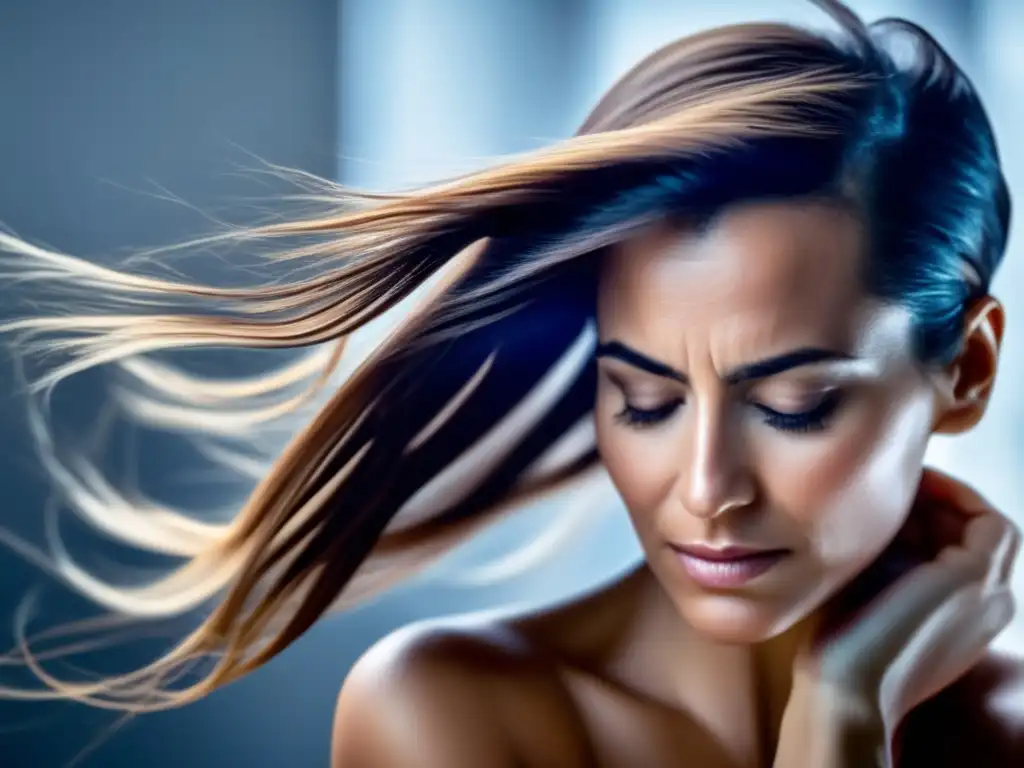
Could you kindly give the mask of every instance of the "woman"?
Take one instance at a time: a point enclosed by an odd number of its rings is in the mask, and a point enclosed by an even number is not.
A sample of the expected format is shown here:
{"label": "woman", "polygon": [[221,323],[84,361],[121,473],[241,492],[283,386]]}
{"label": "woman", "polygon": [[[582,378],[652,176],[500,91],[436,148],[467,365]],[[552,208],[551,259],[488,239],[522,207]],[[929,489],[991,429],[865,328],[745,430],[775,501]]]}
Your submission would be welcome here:
{"label": "woman", "polygon": [[[452,546],[512,504],[603,466],[627,505],[647,562],[611,587],[539,614],[417,627],[388,638],[360,659],[339,696],[333,761],[335,766],[718,766],[1015,765],[1024,759],[1018,716],[989,706],[1020,677],[1017,667],[986,650],[1013,612],[1008,579],[1018,540],[1010,524],[971,490],[921,466],[930,435],[966,431],[982,417],[994,382],[1004,317],[988,288],[1005,248],[1011,206],[989,122],[971,84],[929,36],[901,20],[865,27],[842,4],[821,1],[843,29],[835,39],[780,24],[727,27],[680,40],[643,61],[608,92],[573,139],[488,170],[404,196],[340,195],[361,207],[240,235],[304,238],[286,257],[312,262],[314,276],[252,289],[217,289],[102,269],[7,238],[24,274],[108,298],[121,311],[21,320],[7,330],[75,357],[40,383],[44,389],[77,370],[112,362],[153,397],[139,415],[173,412],[177,426],[194,431],[228,414],[236,425],[261,425],[310,401],[336,365],[346,337],[431,280],[430,292],[315,415],[262,480],[234,522],[219,527],[118,497],[81,463],[60,462],[41,427],[43,454],[78,511],[134,545],[188,559],[165,580],[134,590],[109,588],[58,557],[63,574],[88,595],[129,616],[167,616],[221,597],[209,618],[169,656],[132,675],[87,685],[57,681],[27,657],[56,695],[112,707],[154,709],[191,701],[267,662],[333,607],[377,592]],[[140,355],[193,347],[291,348],[326,344],[329,350],[253,383],[191,379]],[[218,659],[209,676],[183,690],[159,689],[170,673],[206,654]],[[888,53],[905,40],[917,48],[911,64]]]}

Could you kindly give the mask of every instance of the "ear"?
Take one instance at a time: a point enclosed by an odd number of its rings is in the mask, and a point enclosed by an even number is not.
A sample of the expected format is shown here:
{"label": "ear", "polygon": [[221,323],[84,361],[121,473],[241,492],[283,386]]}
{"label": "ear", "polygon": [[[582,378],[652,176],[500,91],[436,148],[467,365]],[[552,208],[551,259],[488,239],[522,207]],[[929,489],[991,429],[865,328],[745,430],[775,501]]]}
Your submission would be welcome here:
{"label": "ear", "polygon": [[937,380],[938,396],[933,430],[938,433],[957,434],[970,430],[980,421],[987,408],[996,376],[1005,323],[1005,314],[1002,306],[994,297],[986,296],[971,306],[966,314],[963,344],[958,355],[944,370]]}

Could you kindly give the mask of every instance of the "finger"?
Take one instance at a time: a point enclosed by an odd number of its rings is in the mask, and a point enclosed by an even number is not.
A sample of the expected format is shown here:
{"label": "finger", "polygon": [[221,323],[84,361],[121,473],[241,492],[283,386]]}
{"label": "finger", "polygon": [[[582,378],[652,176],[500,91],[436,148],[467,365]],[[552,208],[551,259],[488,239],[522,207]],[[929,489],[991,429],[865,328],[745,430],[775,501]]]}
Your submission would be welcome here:
{"label": "finger", "polygon": [[944,549],[949,546],[962,543],[967,523],[973,518],[960,512],[956,506],[949,502],[928,498],[924,498],[916,505],[909,517],[917,531],[916,540],[918,546],[915,551],[927,559],[933,559]]}
{"label": "finger", "polygon": [[870,689],[879,684],[890,661],[895,658],[922,625],[953,595],[982,578],[985,573],[979,571],[976,557],[970,556],[947,562],[932,562],[918,568],[881,593],[862,615],[840,636],[827,643],[822,655],[823,662],[829,667],[821,671],[841,683],[866,686]]}
{"label": "finger", "polygon": [[945,548],[962,542],[966,533],[966,525],[977,516],[999,513],[994,506],[979,493],[968,485],[934,469],[927,469],[923,472],[917,497],[910,516],[924,531],[918,534],[925,553],[930,549],[930,556],[934,557]]}
{"label": "finger", "polygon": [[908,646],[899,662],[909,666],[902,687],[907,700],[898,703],[899,711],[906,712],[941,691],[961,677],[984,657],[993,641],[1009,624],[1013,617],[1014,603],[1012,592],[1007,589],[1001,589],[980,600],[965,591],[955,599],[948,601],[940,612],[947,616],[937,616],[940,625],[948,621],[956,628],[952,631],[920,632]]}
{"label": "finger", "polygon": [[944,687],[967,671],[986,654],[991,644],[1011,623],[1015,612],[1015,600],[1011,590],[1003,588],[990,594],[977,603],[973,610],[964,610],[959,629],[937,647],[931,655],[930,663],[927,659],[922,662],[922,674],[935,678],[936,683]]}
{"label": "finger", "polygon": [[867,606],[888,588],[917,568],[932,560],[932,554],[925,557],[918,555],[911,547],[899,546],[894,542],[873,562],[830,599],[822,608],[818,633],[820,639],[827,642],[831,637],[837,635],[857,621]]}
{"label": "finger", "polygon": [[919,495],[935,500],[948,503],[965,515],[975,515],[994,510],[992,504],[973,488],[965,483],[947,474],[933,468],[926,468],[922,474],[919,489]]}
{"label": "finger", "polygon": [[[940,552],[948,546],[961,543],[966,525],[964,517],[955,511],[935,510],[927,514],[919,509],[908,517],[894,539],[878,557],[828,601],[825,607],[822,631],[827,636],[837,632],[856,617],[864,607],[886,589],[917,568],[936,559]],[[935,535],[938,528],[940,535]]]}
{"label": "finger", "polygon": [[997,515],[985,515],[975,519],[967,529],[963,545],[946,547],[935,560],[936,565],[959,575],[967,581],[975,583],[979,589],[988,590],[997,579],[992,574],[999,569],[995,561],[1006,529]]}
{"label": "finger", "polygon": [[1002,585],[1008,585],[1011,581],[1021,549],[1021,536],[1020,529],[1015,525],[1011,523],[1006,542],[1001,558],[997,563],[997,582]]}
{"label": "finger", "polygon": [[966,527],[963,548],[977,555],[985,557],[991,554],[1005,538],[1009,525],[1009,521],[998,513],[992,513],[979,516],[971,520]]}
{"label": "finger", "polygon": [[1020,545],[1020,536],[1017,528],[1007,517],[995,512],[972,519],[965,532],[964,549],[979,560],[985,567],[985,587],[989,588],[1007,583],[1011,576]]}

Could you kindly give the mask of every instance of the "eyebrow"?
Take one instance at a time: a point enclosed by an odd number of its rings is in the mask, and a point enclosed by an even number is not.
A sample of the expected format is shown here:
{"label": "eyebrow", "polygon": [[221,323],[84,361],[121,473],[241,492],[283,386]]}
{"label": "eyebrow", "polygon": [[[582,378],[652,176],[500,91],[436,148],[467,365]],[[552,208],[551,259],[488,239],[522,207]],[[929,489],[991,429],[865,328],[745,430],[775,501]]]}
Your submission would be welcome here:
{"label": "eyebrow", "polygon": [[[819,348],[802,348],[741,366],[726,374],[724,381],[730,385],[771,377],[795,368],[823,362],[854,360],[853,356],[837,351]],[[674,380],[686,384],[689,378],[683,373],[634,349],[619,341],[614,340],[597,345],[595,354],[597,358],[612,358],[654,375]]]}

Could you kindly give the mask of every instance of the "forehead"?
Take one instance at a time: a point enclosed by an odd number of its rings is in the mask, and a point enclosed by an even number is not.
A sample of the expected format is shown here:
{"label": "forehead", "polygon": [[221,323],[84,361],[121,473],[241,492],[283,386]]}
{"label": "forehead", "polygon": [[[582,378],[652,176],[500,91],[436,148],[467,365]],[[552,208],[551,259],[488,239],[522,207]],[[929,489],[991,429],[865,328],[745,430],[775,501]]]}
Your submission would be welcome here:
{"label": "forehead", "polygon": [[598,319],[603,332],[641,337],[673,330],[678,334],[734,332],[763,347],[779,343],[809,342],[849,346],[871,301],[864,291],[861,275],[866,251],[863,227],[853,210],[836,204],[804,202],[752,204],[728,210],[700,230],[665,221],[612,249],[602,274]]}

